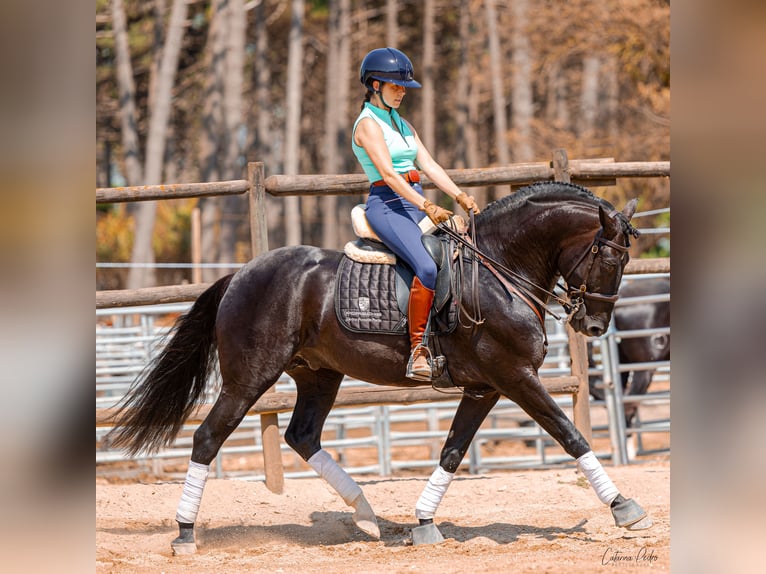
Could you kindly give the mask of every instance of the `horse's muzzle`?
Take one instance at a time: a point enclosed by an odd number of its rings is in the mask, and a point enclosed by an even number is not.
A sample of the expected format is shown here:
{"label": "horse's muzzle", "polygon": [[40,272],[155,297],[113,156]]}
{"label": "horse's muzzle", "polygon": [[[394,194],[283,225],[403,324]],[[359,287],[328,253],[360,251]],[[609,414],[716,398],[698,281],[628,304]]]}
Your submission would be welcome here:
{"label": "horse's muzzle", "polygon": [[570,324],[573,329],[578,332],[589,337],[599,337],[605,333],[609,323],[585,314],[585,317],[573,317]]}

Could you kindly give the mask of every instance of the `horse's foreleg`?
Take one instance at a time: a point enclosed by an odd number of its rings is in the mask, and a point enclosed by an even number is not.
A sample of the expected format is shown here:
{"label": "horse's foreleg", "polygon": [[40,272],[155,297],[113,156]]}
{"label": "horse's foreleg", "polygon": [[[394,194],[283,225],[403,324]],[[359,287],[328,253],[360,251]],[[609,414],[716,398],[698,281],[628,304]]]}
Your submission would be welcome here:
{"label": "horse's foreleg", "polygon": [[376,539],[380,537],[380,532],[375,515],[360,487],[321,446],[321,432],[336,397],[343,375],[334,371],[324,370],[311,370],[306,367],[299,367],[288,372],[295,379],[298,392],[296,402],[290,422],[285,434],[285,441],[340,495],[344,502],[355,509],[353,520],[360,529]]}
{"label": "horse's foreleg", "polygon": [[625,499],[619,492],[594,454],[586,440],[544,388],[536,375],[515,386],[509,398],[515,402],[555,439],[569,455],[576,459],[578,468],[586,477],[601,502],[610,507],[617,526],[625,527],[634,530],[648,528],[652,524],[645,511],[632,499]]}
{"label": "horse's foreleg", "polygon": [[434,515],[454,476],[475,434],[489,412],[497,402],[500,395],[496,392],[492,392],[479,399],[464,396],[459,405],[447,438],[441,452],[440,463],[432,474],[416,505],[416,515],[420,526],[413,530],[413,544],[438,542],[442,539],[433,523]]}

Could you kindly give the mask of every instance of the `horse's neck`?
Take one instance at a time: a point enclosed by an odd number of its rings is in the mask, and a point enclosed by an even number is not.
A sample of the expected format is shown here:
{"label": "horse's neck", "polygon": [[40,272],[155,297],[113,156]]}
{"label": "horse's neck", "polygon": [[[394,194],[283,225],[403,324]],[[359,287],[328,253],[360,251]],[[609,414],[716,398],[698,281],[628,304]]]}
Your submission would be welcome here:
{"label": "horse's neck", "polygon": [[489,255],[528,279],[544,287],[552,287],[558,275],[557,260],[563,243],[569,238],[592,229],[592,210],[579,209],[568,206],[526,204],[522,207],[502,213],[494,214],[477,226],[477,239],[480,249],[486,250]]}

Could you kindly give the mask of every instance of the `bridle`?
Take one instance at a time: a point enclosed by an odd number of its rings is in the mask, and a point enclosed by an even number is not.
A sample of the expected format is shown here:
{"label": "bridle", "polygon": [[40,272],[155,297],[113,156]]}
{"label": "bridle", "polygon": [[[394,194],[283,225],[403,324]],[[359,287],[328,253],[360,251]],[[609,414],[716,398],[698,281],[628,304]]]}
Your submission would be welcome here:
{"label": "bridle", "polygon": [[[585,311],[585,299],[602,302],[613,303],[618,299],[617,289],[610,295],[588,291],[588,281],[594,265],[601,254],[601,246],[606,245],[620,252],[623,259],[630,249],[630,236],[638,238],[640,234],[620,211],[614,210],[609,213],[610,218],[618,217],[623,223],[626,242],[624,246],[603,237],[603,227],[597,231],[592,242],[577,259],[569,272],[561,275],[566,285],[556,285],[566,292],[566,299],[520,275],[477,248],[476,243],[474,213],[470,211],[470,222],[471,236],[459,233],[444,223],[437,226],[451,237],[475,254],[474,265],[477,260],[496,276],[506,289],[522,291],[526,296],[534,300],[539,306],[560,322],[562,318],[528,288],[514,283],[513,278],[539,290],[555,299],[562,307],[567,315],[567,320],[584,317]],[[571,278],[582,265],[587,265],[587,272],[579,286],[573,288]],[[468,317],[475,325],[483,322],[478,304],[478,296],[474,296],[474,306],[478,320]],[[477,280],[474,271],[474,286]],[[542,320],[540,313],[535,309],[538,316]],[[510,281],[511,285],[506,284]]]}
{"label": "bridle", "polygon": [[[625,258],[630,248],[630,235],[638,238],[640,234],[620,212],[614,210],[608,214],[610,218],[619,217],[625,225],[626,245],[621,245],[603,237],[603,227],[597,231],[591,244],[578,258],[568,273],[562,275],[565,285],[557,284],[560,288],[566,292],[568,300],[564,303],[557,297],[558,302],[563,306],[569,317],[582,318],[585,312],[585,299],[613,304],[618,300],[619,296],[617,292],[619,285],[615,286],[613,294],[609,295],[588,291],[588,281],[594,265],[601,253],[601,246],[606,245],[621,253],[621,259]],[[571,279],[581,265],[587,265],[587,271],[579,287],[575,287],[576,283]]]}

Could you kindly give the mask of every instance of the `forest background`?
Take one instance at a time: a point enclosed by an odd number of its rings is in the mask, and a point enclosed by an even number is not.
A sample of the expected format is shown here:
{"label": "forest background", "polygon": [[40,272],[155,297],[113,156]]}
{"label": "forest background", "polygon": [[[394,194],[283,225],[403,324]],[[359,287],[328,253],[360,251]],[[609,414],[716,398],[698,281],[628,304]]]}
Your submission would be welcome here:
{"label": "forest background", "polygon": [[[97,187],[245,179],[247,161],[264,161],[266,174],[362,173],[350,149],[351,128],[365,93],[358,76],[360,61],[371,48],[394,46],[409,54],[422,90],[409,90],[400,111],[412,123],[436,160],[445,168],[485,167],[532,161],[549,161],[553,148],[564,148],[571,159],[612,157],[617,161],[661,161],[670,159],[670,8],[668,0],[541,1],[531,0],[249,0],[96,0],[96,111]],[[97,206],[96,255],[98,262],[142,264],[123,268],[97,268],[97,290],[189,282],[190,269],[153,268],[154,263],[190,262],[190,221],[193,208],[201,208],[202,262],[222,264],[243,263],[250,257],[246,198],[226,197]],[[268,198],[269,247],[306,243],[338,250],[352,235],[348,212],[365,196]],[[596,188],[596,193],[620,206],[627,199],[638,196],[640,211],[670,206],[668,179],[620,179],[615,186]],[[669,255],[669,244],[652,235],[643,237],[635,248],[638,255]],[[469,188],[482,207],[509,189]],[[204,282],[232,271],[224,267],[203,268]],[[666,224],[670,214],[641,220],[641,227]],[[441,193],[438,201],[448,209],[455,206]]]}

